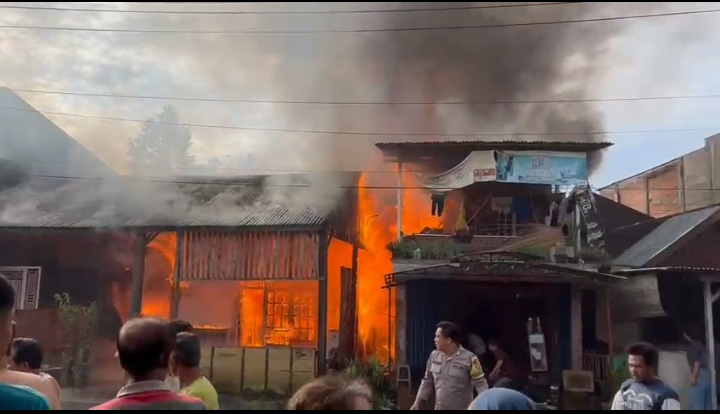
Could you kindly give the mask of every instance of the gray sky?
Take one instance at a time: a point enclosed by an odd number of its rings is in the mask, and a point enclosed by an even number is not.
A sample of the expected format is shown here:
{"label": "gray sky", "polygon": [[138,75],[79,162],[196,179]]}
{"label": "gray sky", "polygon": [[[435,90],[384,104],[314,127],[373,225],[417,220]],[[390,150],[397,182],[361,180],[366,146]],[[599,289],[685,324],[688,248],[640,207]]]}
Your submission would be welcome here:
{"label": "gray sky", "polygon": [[[381,33],[263,34],[132,33],[0,28],[0,84],[9,88],[134,95],[233,98],[271,100],[386,100],[385,84],[377,81],[370,45],[383,39]],[[603,39],[603,55],[594,55],[579,47],[561,62],[568,81],[554,85],[557,90],[578,88],[577,81],[590,99],[720,93],[718,45],[720,41],[720,13],[697,15],[634,20],[621,23],[582,23],[589,25],[607,25],[617,31]],[[189,102],[74,96],[21,92],[21,96],[112,166],[123,171],[128,140],[138,133],[141,123],[54,115],[50,112],[143,120],[159,111],[166,102],[176,105],[185,123],[294,130],[403,131],[403,121],[389,125],[373,121],[386,115],[387,107],[350,106],[346,107],[245,103]],[[615,144],[592,179],[596,187],[639,172],[701,146],[704,137],[720,132],[720,123],[713,115],[720,105],[720,98],[679,100],[593,103],[606,131],[696,129],[702,131],[610,134],[606,137]],[[357,29],[375,29],[389,27],[377,14],[191,15],[110,13],[0,9],[0,25],[155,30],[264,30],[275,31]],[[333,141],[311,134],[194,127],[194,154],[201,159],[217,157],[227,161],[229,169],[243,170],[251,167],[242,162],[250,152],[272,169],[320,170],[373,157],[373,141],[400,139],[356,136]],[[47,2],[0,4],[44,7],[167,10],[303,11],[401,8],[400,3],[168,4]],[[680,11],[720,8],[718,3],[674,3],[670,4],[602,3],[586,14],[585,18],[629,15],[652,11]],[[445,133],[487,131],[487,127],[477,127],[463,108],[445,107],[438,109]],[[539,13],[507,9],[492,11],[492,17],[505,22],[533,22],[563,19],[558,10]],[[426,26],[429,16],[408,14],[407,26]],[[443,17],[443,25],[461,13],[464,24],[472,24],[472,13],[463,11]],[[403,111],[423,111],[417,108],[395,109],[399,120],[413,119]],[[582,70],[593,77],[573,77]],[[477,36],[493,36],[490,28]],[[528,96],[524,99],[547,99],[547,96]]]}

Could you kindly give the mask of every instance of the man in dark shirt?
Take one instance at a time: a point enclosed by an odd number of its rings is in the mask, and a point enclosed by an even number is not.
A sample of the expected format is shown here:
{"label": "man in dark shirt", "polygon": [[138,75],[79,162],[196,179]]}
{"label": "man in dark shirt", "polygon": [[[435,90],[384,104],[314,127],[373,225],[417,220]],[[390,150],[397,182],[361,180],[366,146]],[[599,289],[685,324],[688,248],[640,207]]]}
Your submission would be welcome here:
{"label": "man in dark shirt", "polygon": [[[692,339],[687,354],[688,363],[690,367],[691,373],[690,405],[689,410],[712,410],[712,389],[708,350],[703,341],[696,339]],[[699,338],[699,334],[692,337]]]}
{"label": "man in dark shirt", "polygon": [[678,394],[670,387],[657,377],[657,371],[659,359],[659,353],[651,344],[639,343],[628,348],[628,366],[632,379],[626,381],[622,384],[613,401],[612,410],[681,410]]}
{"label": "man in dark shirt", "polygon": [[493,388],[507,388],[519,391],[523,389],[524,383],[522,371],[517,365],[513,358],[501,347],[496,339],[491,339],[488,343],[488,347],[495,357],[496,364],[489,376],[490,380],[494,381]]}
{"label": "man in dark shirt", "polygon": [[129,321],[121,329],[117,343],[119,363],[126,372],[129,379],[128,384],[120,390],[116,398],[93,408],[93,410],[206,410],[205,404],[200,400],[192,397],[178,395],[171,391],[164,381],[168,373],[169,361],[174,344],[174,331],[168,322],[152,318],[142,318]]}

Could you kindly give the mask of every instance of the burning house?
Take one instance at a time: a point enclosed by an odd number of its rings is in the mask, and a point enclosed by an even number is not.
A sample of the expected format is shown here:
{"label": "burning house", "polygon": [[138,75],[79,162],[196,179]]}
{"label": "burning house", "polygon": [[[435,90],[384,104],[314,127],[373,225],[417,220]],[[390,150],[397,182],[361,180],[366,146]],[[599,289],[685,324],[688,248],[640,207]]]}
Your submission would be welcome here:
{"label": "burning house", "polygon": [[[353,351],[355,339],[355,283],[357,248],[356,214],[358,174],[346,174],[343,196],[331,202],[319,198],[313,186],[323,181],[320,176],[256,176],[225,179],[176,179],[172,181],[98,180],[67,181],[32,178],[0,193],[1,238],[16,255],[4,255],[3,266],[33,266],[43,272],[42,283],[34,285],[42,307],[51,307],[52,295],[66,291],[79,300],[100,302],[104,320],[112,319],[115,334],[121,321],[133,315],[186,319],[196,326],[207,352],[206,362],[221,390],[273,389],[284,394],[325,368],[328,351],[333,347],[346,354]],[[67,263],[85,263],[84,270],[75,274],[58,272]]]}

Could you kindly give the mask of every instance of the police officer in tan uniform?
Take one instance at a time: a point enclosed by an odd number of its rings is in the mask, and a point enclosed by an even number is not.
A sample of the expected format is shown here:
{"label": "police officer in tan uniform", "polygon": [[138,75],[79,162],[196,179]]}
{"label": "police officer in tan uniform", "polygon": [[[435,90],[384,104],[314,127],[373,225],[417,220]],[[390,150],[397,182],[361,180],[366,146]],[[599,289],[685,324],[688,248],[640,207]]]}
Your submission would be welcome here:
{"label": "police officer in tan uniform", "polygon": [[458,326],[451,322],[441,322],[437,327],[435,335],[436,350],[432,352],[428,360],[425,374],[411,410],[418,410],[421,401],[428,401],[434,390],[435,396],[435,410],[467,410],[474,397],[473,388],[479,394],[489,388],[479,360],[476,355],[460,346],[460,335]]}

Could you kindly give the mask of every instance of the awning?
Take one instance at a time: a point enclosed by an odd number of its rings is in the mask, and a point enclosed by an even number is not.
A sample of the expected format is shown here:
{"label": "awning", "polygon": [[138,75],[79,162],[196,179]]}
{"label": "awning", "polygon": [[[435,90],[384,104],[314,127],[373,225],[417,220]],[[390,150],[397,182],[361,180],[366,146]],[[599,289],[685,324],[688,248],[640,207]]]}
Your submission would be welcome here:
{"label": "awning", "polygon": [[418,175],[420,181],[425,188],[434,192],[445,192],[466,187],[471,185],[476,182],[495,181],[497,174],[495,156],[495,151],[472,151],[463,161],[453,168],[443,173],[435,175],[430,177]]}
{"label": "awning", "polygon": [[535,282],[558,283],[576,283],[589,286],[608,285],[628,280],[624,277],[605,273],[586,265],[559,264],[536,262],[483,260],[460,263],[451,263],[439,264],[400,271],[385,275],[386,288],[406,283],[413,280],[443,280],[485,282]]}

